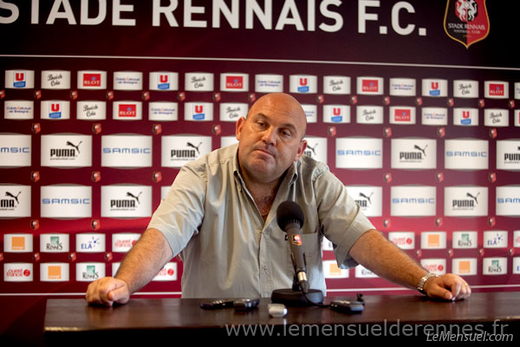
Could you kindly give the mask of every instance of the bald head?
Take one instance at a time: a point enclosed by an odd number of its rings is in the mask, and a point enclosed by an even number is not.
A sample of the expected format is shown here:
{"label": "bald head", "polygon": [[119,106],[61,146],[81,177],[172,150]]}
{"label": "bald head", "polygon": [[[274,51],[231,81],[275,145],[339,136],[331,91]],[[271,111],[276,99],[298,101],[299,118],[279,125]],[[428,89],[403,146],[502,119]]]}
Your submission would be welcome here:
{"label": "bald head", "polygon": [[251,106],[246,119],[241,118],[237,121],[236,130],[237,139],[239,142],[238,157],[243,176],[247,184],[254,182],[261,184],[270,184],[277,181],[290,166],[302,156],[306,147],[306,142],[303,138],[306,130],[306,117],[303,109],[296,99],[289,95],[281,93],[273,93],[261,97]]}

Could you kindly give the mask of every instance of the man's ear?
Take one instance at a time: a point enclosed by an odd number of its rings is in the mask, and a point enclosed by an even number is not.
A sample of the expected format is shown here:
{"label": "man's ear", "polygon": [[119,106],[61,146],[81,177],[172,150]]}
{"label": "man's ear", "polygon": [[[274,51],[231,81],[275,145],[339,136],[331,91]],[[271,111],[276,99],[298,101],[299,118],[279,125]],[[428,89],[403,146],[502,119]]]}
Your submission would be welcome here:
{"label": "man's ear", "polygon": [[240,117],[236,123],[236,138],[239,142],[240,140],[240,136],[242,129],[243,126],[245,122],[245,118],[244,117]]}
{"label": "man's ear", "polygon": [[298,151],[297,153],[294,161],[296,161],[303,155],[305,150],[307,146],[307,141],[305,140],[301,140],[300,145],[299,143]]}

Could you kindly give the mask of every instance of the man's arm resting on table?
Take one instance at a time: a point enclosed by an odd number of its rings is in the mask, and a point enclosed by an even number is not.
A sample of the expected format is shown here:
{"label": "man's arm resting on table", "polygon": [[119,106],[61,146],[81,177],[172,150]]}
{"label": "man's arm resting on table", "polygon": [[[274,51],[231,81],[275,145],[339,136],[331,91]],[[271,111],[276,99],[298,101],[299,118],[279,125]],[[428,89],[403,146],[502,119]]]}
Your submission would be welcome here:
{"label": "man's arm resting on table", "polygon": [[[357,262],[365,267],[379,276],[388,280],[406,287],[416,289],[422,277],[426,275],[428,272],[404,252],[391,242],[384,238],[382,234],[376,230],[369,230],[362,235],[355,243],[350,250],[350,254]],[[423,289],[429,297],[450,300],[462,299],[470,296],[471,290],[465,281],[459,276],[452,274],[447,274],[440,276],[428,279]]]}
{"label": "man's arm resting on table", "polygon": [[166,239],[162,233],[156,229],[148,229],[143,234],[139,240],[124,258],[115,277],[108,277],[102,278],[91,283],[87,290],[86,297],[86,301],[91,304],[99,304],[111,306],[115,303],[125,304],[129,299],[130,295],[151,281],[161,268],[173,257],[172,252]]}

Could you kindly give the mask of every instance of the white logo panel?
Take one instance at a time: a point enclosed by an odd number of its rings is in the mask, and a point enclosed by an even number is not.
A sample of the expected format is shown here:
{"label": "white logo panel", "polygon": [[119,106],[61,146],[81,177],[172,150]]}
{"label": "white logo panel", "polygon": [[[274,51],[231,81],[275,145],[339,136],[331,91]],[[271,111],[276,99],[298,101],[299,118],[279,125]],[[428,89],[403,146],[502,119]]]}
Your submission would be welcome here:
{"label": "white logo panel", "polygon": [[178,168],[190,162],[198,159],[204,155],[210,153],[212,149],[212,139],[208,136],[196,136],[187,135],[185,136],[173,135],[171,136],[163,136],[161,139],[161,166]]}
{"label": "white logo panel", "polygon": [[5,70],[5,89],[34,89],[34,70]]}
{"label": "white logo panel", "polygon": [[351,78],[347,76],[323,76],[323,89],[325,94],[347,95],[351,93]]}
{"label": "white logo panel", "polygon": [[31,154],[32,150],[31,135],[13,134],[4,134],[0,134],[0,167],[26,167],[31,166]]}
{"label": "white logo panel", "polygon": [[248,104],[244,103],[220,103],[220,121],[235,122],[241,117],[246,118],[248,111]]}
{"label": "white logo panel", "polygon": [[361,77],[357,77],[357,93],[360,95],[383,95],[384,91],[384,79],[381,77],[375,77],[363,76]]}
{"label": "white logo panel", "polygon": [[78,120],[106,120],[106,102],[102,101],[77,101],[77,112],[76,116]]}
{"label": "white logo panel", "polygon": [[9,253],[27,253],[33,251],[33,235],[21,233],[15,234],[4,234],[4,252]]}
{"label": "white logo panel", "polygon": [[359,169],[378,169],[382,168],[382,158],[383,154],[382,143],[382,139],[374,138],[336,138],[336,168]]}
{"label": "white logo panel", "polygon": [[48,100],[41,102],[41,119],[61,120],[65,120],[70,119],[70,102],[61,100]]}
{"label": "white logo panel", "polygon": [[317,77],[313,75],[291,75],[289,79],[290,85],[290,93],[312,94],[317,92]]}
{"label": "white logo panel", "polygon": [[198,72],[194,72],[190,73],[185,73],[185,91],[204,92],[214,91],[214,76],[212,73]]}
{"label": "white logo panel", "polygon": [[63,263],[53,262],[51,263],[40,263],[40,280],[43,282],[69,282],[69,263]]}
{"label": "white logo panel", "polygon": [[511,185],[507,186],[501,186],[496,188],[496,216],[520,216],[520,186],[516,185]]}
{"label": "white logo panel", "polygon": [[70,239],[69,234],[59,233],[53,233],[49,234],[40,234],[40,252],[47,253],[64,253],[69,252],[70,244]]}
{"label": "white logo panel", "polygon": [[384,122],[384,118],[383,107],[381,106],[360,105],[356,107],[356,122],[359,124],[381,124]]}
{"label": "white logo panel", "polygon": [[357,204],[361,209],[365,216],[370,217],[378,217],[382,216],[382,187],[374,186],[370,186],[346,186],[349,196],[352,197]]}
{"label": "white logo panel", "polygon": [[454,231],[452,235],[452,247],[455,249],[476,249],[478,245],[478,235],[477,231]]}
{"label": "white logo panel", "polygon": [[150,72],[149,77],[149,89],[155,91],[174,91],[178,90],[178,73],[174,72]]}
{"label": "white logo panel", "polygon": [[206,102],[186,102],[184,108],[185,120],[190,121],[213,121],[213,108],[214,104]]}
{"label": "white logo panel", "polygon": [[304,154],[318,161],[322,162],[326,164],[327,162],[328,151],[327,150],[327,138],[321,137],[315,137],[312,136],[304,138],[307,140],[307,146],[304,152]]}
{"label": "white logo panel", "polygon": [[416,96],[416,80],[411,78],[391,78],[389,83],[390,95],[393,96]]}
{"label": "white logo panel", "polygon": [[141,72],[127,71],[115,71],[113,77],[113,86],[114,90],[129,91],[138,91],[143,89],[143,75]]}
{"label": "white logo panel", "polygon": [[3,277],[5,282],[33,282],[33,263],[4,263],[4,272]]}
{"label": "white logo panel", "polygon": [[103,90],[107,88],[107,71],[91,70],[83,70],[78,72],[78,76],[77,85],[78,89],[83,90]]}
{"label": "white logo panel", "polygon": [[346,105],[323,105],[323,122],[328,123],[350,123],[350,106]]}
{"label": "white logo panel", "polygon": [[151,136],[134,135],[130,134],[128,135],[112,135],[102,136],[102,141],[101,166],[106,167],[132,168],[137,167],[150,167],[152,163],[152,140]]}
{"label": "white logo panel", "polygon": [[433,79],[422,79],[422,96],[429,97],[446,97],[448,93],[448,84],[447,80],[443,79]]}
{"label": "white logo panel", "polygon": [[512,139],[510,140],[500,140],[496,142],[497,144],[496,165],[497,169],[501,170],[520,171],[520,139]]}
{"label": "white logo panel", "polygon": [[64,219],[75,218],[91,218],[92,200],[92,188],[88,186],[72,185],[53,185],[51,186],[41,186],[41,217],[48,218]]}
{"label": "white logo panel", "polygon": [[399,231],[395,232],[389,232],[388,237],[389,241],[390,241],[400,248],[403,249],[408,250],[415,249],[415,233],[413,232],[402,232]]}
{"label": "white logo panel", "polygon": [[247,92],[249,89],[249,75],[242,73],[224,73],[220,75],[221,80],[220,81],[220,90],[227,92]]}
{"label": "white logo panel", "polygon": [[391,187],[391,215],[394,216],[412,217],[421,216],[434,216],[436,213],[436,187],[426,186],[414,186],[395,186]]}
{"label": "white logo panel", "polygon": [[64,134],[55,134],[51,135],[41,135],[41,165],[47,167],[56,167],[60,168],[69,167],[88,167],[92,165],[92,139],[90,135]]}
{"label": "white logo panel", "polygon": [[445,169],[462,170],[484,170],[488,169],[489,163],[489,145],[487,140],[465,139],[445,140]]}
{"label": "white logo panel", "polygon": [[447,108],[435,107],[423,107],[421,110],[421,116],[422,120],[421,121],[423,125],[430,125],[435,126],[448,125],[448,113]]}
{"label": "white logo panel", "polygon": [[12,185],[0,184],[0,218],[14,218],[31,217],[31,186],[21,185]]}
{"label": "white logo panel", "polygon": [[105,277],[106,270],[105,268],[105,264],[100,262],[86,262],[82,263],[76,263],[76,281],[81,282],[92,282],[100,278]]}
{"label": "white logo panel", "polygon": [[454,80],[453,85],[453,93],[454,97],[459,98],[478,98],[479,94],[479,85],[478,81],[470,80]]}
{"label": "white logo panel", "polygon": [[114,185],[110,186],[101,186],[101,213],[102,217],[121,218],[135,218],[150,217],[151,215],[152,196],[152,190],[150,186],[130,185]]}
{"label": "white logo panel", "polygon": [[28,120],[34,118],[34,102],[27,100],[6,100],[4,103],[4,118],[7,119]]}
{"label": "white logo panel", "polygon": [[397,169],[436,169],[436,140],[432,139],[416,138],[409,138],[405,139],[391,139],[391,167]]}
{"label": "white logo panel", "polygon": [[154,121],[178,121],[178,103],[174,102],[150,102],[149,105],[148,119]]}
{"label": "white logo panel", "polygon": [[462,186],[460,187],[446,187],[444,194],[444,202],[445,216],[463,217],[486,216],[488,215],[488,187],[472,186]]}
{"label": "white logo panel", "polygon": [[71,75],[70,71],[60,70],[46,70],[41,72],[41,89],[50,89],[61,90],[70,89],[71,85]]}
{"label": "white logo panel", "polygon": [[255,91],[261,93],[283,92],[284,84],[283,75],[271,74],[259,74],[255,76]]}

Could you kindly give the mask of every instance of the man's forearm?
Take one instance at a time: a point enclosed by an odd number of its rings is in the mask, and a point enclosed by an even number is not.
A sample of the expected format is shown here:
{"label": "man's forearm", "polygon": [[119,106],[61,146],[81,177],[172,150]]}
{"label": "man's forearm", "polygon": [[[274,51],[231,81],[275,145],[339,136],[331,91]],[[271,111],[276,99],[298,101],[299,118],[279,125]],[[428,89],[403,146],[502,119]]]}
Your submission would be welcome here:
{"label": "man's forearm", "polygon": [[126,282],[129,287],[130,293],[133,293],[141,288],[153,279],[156,275],[173,256],[170,248],[165,238],[161,232],[155,229],[148,229],[143,234],[139,240],[123,259],[115,277]]}
{"label": "man's forearm", "polygon": [[376,274],[381,277],[398,284],[415,289],[421,278],[428,272],[423,268],[413,259],[391,242],[384,238],[378,230],[370,230],[361,236],[351,249],[350,254],[357,262]]}

